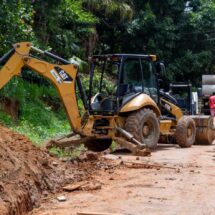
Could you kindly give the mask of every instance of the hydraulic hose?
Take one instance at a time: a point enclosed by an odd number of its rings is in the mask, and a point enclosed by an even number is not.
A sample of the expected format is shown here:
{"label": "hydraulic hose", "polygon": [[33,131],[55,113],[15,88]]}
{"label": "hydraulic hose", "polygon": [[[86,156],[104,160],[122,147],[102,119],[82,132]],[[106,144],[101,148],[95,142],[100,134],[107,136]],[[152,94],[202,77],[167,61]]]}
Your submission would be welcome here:
{"label": "hydraulic hose", "polygon": [[0,65],[4,65],[7,61],[12,55],[13,53],[14,55],[15,49],[13,48],[10,50],[0,58]]}

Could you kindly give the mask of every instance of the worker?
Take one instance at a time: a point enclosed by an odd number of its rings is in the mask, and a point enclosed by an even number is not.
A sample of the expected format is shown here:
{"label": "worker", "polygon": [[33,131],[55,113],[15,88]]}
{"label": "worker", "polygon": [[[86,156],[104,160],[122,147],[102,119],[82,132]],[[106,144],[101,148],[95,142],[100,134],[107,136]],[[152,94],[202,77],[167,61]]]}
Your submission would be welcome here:
{"label": "worker", "polygon": [[215,92],[212,93],[214,94],[210,96],[209,100],[209,104],[211,116],[215,116]]}

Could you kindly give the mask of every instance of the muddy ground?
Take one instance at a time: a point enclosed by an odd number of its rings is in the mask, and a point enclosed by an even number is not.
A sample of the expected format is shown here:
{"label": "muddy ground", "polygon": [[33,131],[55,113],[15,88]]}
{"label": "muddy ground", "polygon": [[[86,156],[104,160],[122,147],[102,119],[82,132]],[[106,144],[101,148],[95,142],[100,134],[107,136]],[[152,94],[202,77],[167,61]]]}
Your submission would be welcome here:
{"label": "muddy ground", "polygon": [[[100,181],[102,185],[101,190],[87,191],[74,191],[70,193],[66,192],[62,192],[50,197],[42,202],[39,208],[30,213],[30,215],[74,215],[78,212],[91,212],[114,213],[128,215],[167,215],[189,214],[209,215],[215,214],[215,146],[194,146],[188,149],[184,149],[171,145],[163,145],[148,158],[142,158],[138,161],[136,157],[128,155],[120,155],[120,159],[116,156],[111,157],[117,165],[122,160],[125,162],[113,171],[108,171],[102,170],[90,180]],[[153,166],[137,165],[132,166],[127,161],[142,163],[149,163]],[[68,199],[64,202],[59,202],[55,199],[59,195],[63,195]]]}
{"label": "muddy ground", "polygon": [[91,175],[96,175],[98,170],[99,171],[104,168],[108,169],[112,165],[111,161],[107,163],[101,159],[97,160],[97,156],[91,156],[95,154],[85,153],[78,159],[70,161],[60,160],[55,157],[53,157],[44,150],[41,150],[33,145],[26,137],[17,133],[13,132],[2,126],[0,126],[0,215],[20,215],[25,214],[34,208],[39,207],[41,198],[48,196],[57,192],[66,184],[73,183],[84,180],[88,181],[91,179]]}
{"label": "muddy ground", "polygon": [[[158,149],[149,157],[140,158],[125,153],[119,152],[114,154],[94,156],[96,155],[85,153],[80,159],[71,161],[60,160],[51,156],[45,151],[37,148],[25,137],[0,126],[0,208],[0,215],[74,215],[80,212],[94,212],[94,214],[105,213],[115,213],[127,215],[158,214],[215,214],[215,145],[207,146],[194,146],[191,148],[183,149],[173,145],[160,145]],[[69,193],[62,188],[66,185],[70,189]],[[63,197],[60,202],[59,197]]]}

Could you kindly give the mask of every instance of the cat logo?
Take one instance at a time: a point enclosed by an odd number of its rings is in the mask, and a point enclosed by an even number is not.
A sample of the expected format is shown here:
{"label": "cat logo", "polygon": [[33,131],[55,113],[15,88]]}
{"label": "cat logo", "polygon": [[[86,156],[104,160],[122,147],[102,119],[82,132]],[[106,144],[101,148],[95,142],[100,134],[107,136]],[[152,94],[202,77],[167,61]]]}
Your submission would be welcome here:
{"label": "cat logo", "polygon": [[52,75],[56,80],[59,84],[66,83],[72,83],[73,80],[72,77],[69,76],[64,70],[59,67],[53,67],[55,68],[50,71],[50,72]]}

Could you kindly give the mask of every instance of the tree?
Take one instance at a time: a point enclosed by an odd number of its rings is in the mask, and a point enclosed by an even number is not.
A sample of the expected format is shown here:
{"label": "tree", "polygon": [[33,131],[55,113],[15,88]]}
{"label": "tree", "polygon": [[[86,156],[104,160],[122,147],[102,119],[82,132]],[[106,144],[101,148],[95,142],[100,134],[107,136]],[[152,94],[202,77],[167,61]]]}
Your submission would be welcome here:
{"label": "tree", "polygon": [[35,11],[36,11],[34,21],[34,29],[38,38],[39,38],[41,44],[51,47],[53,51],[59,54],[68,58],[72,57],[73,55],[77,55],[84,58],[85,46],[85,42],[89,36],[93,31],[93,27],[98,19],[88,12],[83,9],[81,0],[60,0],[62,1],[54,0],[48,0],[46,1],[40,0],[34,2],[33,6]]}
{"label": "tree", "polygon": [[[105,53],[116,52],[121,49],[120,43],[121,37],[122,32],[124,28],[124,23],[125,23],[132,19],[133,15],[133,5],[131,1],[121,0],[106,0],[102,1],[96,0],[84,0],[84,4],[85,8],[95,15],[98,19],[99,21],[96,26],[95,30],[97,37],[97,46],[95,46],[95,52],[98,53]],[[90,54],[92,54],[92,50]]]}
{"label": "tree", "polygon": [[[202,73],[207,73],[212,71],[212,66],[214,62],[212,58],[214,51],[213,37],[215,33],[214,31],[213,33],[215,16],[214,5],[213,1],[209,0],[208,1],[198,0],[189,1],[165,0],[160,1],[152,0],[146,1],[134,0],[135,12],[134,17],[131,22],[127,22],[125,31],[122,37],[123,39],[120,46],[122,51],[127,52],[153,53],[157,55],[159,59],[164,61],[167,67],[167,72],[166,76],[171,81],[186,81],[189,79],[193,81],[194,85],[200,82]],[[126,41],[133,41],[127,44]]]}
{"label": "tree", "polygon": [[9,4],[7,0],[3,0],[0,5],[0,27],[1,31],[0,36],[0,54],[3,55],[9,49],[10,49],[12,44],[21,41],[29,40],[32,41],[36,41],[36,39],[32,28],[33,20],[33,15],[34,13],[32,5],[27,0],[23,1],[11,0]]}

